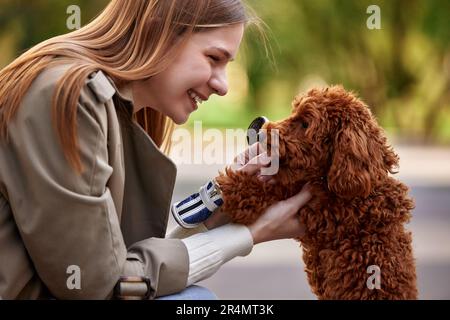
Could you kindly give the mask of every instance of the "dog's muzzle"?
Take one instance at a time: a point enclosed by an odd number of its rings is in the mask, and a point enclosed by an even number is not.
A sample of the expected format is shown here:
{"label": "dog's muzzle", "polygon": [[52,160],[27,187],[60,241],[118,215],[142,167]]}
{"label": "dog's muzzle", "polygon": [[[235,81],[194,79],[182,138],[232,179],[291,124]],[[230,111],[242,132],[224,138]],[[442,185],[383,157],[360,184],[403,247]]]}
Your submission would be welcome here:
{"label": "dog's muzzle", "polygon": [[261,142],[264,138],[264,134],[261,130],[264,125],[265,124],[269,122],[269,121],[266,117],[262,116],[260,116],[253,120],[248,128],[247,133],[247,141],[249,145],[253,144],[257,142]]}

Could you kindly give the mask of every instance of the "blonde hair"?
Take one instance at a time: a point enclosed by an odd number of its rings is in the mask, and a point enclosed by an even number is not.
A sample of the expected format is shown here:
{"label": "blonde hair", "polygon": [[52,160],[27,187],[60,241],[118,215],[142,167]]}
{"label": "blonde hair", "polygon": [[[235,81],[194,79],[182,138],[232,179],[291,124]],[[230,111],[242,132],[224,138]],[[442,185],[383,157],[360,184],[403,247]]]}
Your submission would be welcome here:
{"label": "blonde hair", "polygon": [[[247,24],[257,20],[256,16],[250,16],[251,11],[239,0],[112,0],[102,12],[91,22],[79,30],[44,41],[23,54],[0,72],[0,138],[8,138],[7,126],[17,111],[23,98],[33,81],[43,69],[57,65],[76,62],[62,78],[58,84],[53,98],[52,109],[53,122],[67,160],[79,173],[83,170],[78,152],[76,124],[77,101],[86,79],[91,73],[100,70],[109,76],[119,86],[132,81],[148,79],[164,70],[171,62],[181,47],[193,32],[200,32],[205,29],[241,23]],[[158,146],[169,145],[173,124],[167,117],[150,108],[144,108],[135,115],[135,120],[143,127]],[[174,41],[181,37],[182,41]]]}

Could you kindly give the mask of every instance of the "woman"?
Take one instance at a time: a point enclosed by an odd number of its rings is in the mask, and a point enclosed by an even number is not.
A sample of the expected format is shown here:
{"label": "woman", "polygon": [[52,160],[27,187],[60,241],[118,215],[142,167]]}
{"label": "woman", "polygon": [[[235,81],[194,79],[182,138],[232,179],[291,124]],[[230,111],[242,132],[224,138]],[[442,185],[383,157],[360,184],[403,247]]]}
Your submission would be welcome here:
{"label": "woman", "polygon": [[[189,230],[178,228],[165,238],[169,208],[176,175],[176,167],[159,149],[167,145],[172,130],[168,118],[177,124],[184,123],[201,102],[213,94],[225,95],[228,89],[224,68],[236,56],[246,25],[251,21],[240,0],[212,0],[208,1],[176,0],[166,1],[146,0],[113,0],[95,20],[80,30],[45,41],[28,51],[0,72],[0,253],[0,296],[4,299],[55,298],[59,299],[152,298],[164,296],[169,299],[194,298],[204,299],[213,297],[212,293],[191,285],[212,275],[222,264],[239,255],[247,255],[256,243],[302,235],[303,228],[295,218],[295,212],[311,197],[307,191],[271,207],[254,225],[247,227],[228,223],[226,213],[217,210],[209,219]],[[261,166],[268,164],[266,155],[262,154],[238,164],[236,169],[257,175]]]}

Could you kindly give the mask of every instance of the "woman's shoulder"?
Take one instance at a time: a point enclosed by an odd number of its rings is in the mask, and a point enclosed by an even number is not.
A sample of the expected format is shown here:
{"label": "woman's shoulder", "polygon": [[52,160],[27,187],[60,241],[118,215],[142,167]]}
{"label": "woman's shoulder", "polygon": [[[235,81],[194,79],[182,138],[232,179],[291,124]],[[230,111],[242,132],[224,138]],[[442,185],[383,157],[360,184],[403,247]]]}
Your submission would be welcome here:
{"label": "woman's shoulder", "polygon": [[[60,81],[72,68],[77,66],[76,63],[66,63],[64,64],[54,65],[43,70],[35,79],[32,83],[26,95],[30,97],[34,100],[33,98],[51,98],[60,82]],[[91,73],[88,77],[86,77],[84,85],[81,91],[81,94],[92,94],[100,103],[104,103],[113,97],[116,91],[115,87],[110,79],[100,70]]]}
{"label": "woman's shoulder", "polygon": [[44,69],[35,77],[23,98],[22,103],[26,103],[30,100],[35,106],[37,101],[51,101],[58,84],[61,79],[75,64],[61,64],[59,65],[53,65],[48,67]]}
{"label": "woman's shoulder", "polygon": [[[24,117],[28,119],[42,116],[49,117],[54,97],[61,80],[73,67],[77,67],[75,63],[67,63],[45,68],[33,81],[23,98],[19,110],[18,117]],[[101,71],[97,71],[92,73],[86,78],[81,90],[79,98],[79,104],[86,105],[90,108],[100,108],[104,109],[104,104],[114,96],[116,89],[106,75]]]}

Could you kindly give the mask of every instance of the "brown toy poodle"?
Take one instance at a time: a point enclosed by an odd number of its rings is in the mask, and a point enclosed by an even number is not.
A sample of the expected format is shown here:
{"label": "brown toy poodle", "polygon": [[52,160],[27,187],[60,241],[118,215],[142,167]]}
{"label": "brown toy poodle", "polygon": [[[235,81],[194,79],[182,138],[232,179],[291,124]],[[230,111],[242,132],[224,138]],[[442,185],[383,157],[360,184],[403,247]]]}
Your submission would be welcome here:
{"label": "brown toy poodle", "polygon": [[[265,123],[268,149],[270,151],[270,130],[279,129],[279,170],[275,177],[276,184],[263,183],[254,176],[228,169],[217,178],[225,201],[223,208],[235,222],[249,225],[272,204],[298,193],[306,182],[310,182],[313,199],[298,212],[298,217],[306,227],[306,234],[298,240],[303,248],[303,257],[312,291],[321,299],[417,299],[415,261],[412,251],[412,235],[403,226],[410,220],[414,202],[407,196],[408,189],[404,184],[390,176],[398,165],[399,158],[388,144],[385,135],[368,108],[363,102],[340,86],[335,86],[325,89],[314,89],[294,99],[292,115],[283,121]],[[376,278],[372,278],[374,270],[380,271]]]}

